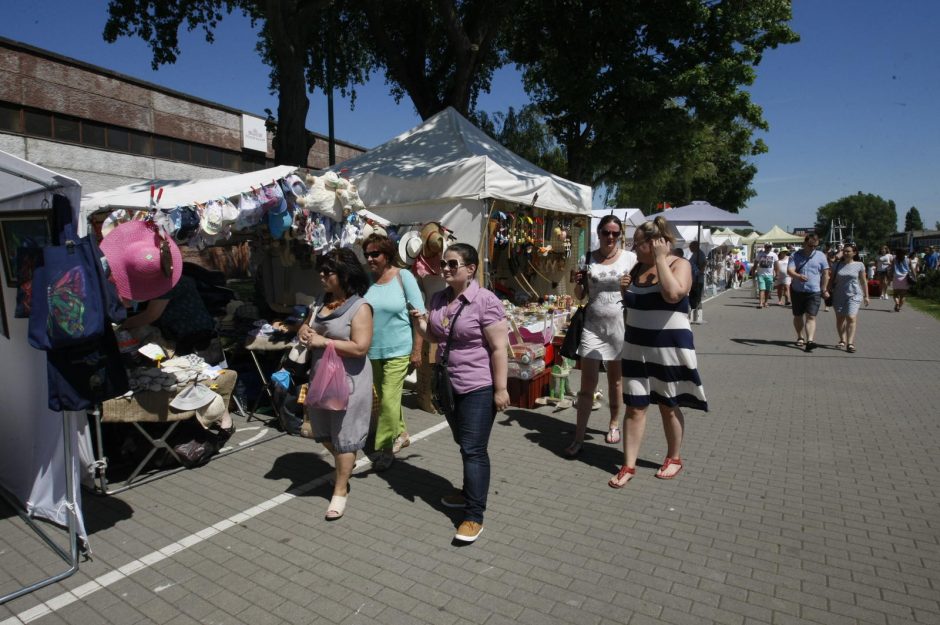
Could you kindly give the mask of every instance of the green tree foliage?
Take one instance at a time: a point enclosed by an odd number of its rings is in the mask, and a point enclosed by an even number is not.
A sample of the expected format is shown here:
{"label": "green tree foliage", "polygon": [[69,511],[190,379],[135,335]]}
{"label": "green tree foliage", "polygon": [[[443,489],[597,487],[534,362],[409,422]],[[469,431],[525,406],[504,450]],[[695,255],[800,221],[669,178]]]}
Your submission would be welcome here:
{"label": "green tree foliage", "polygon": [[666,192],[683,193],[679,199],[708,199],[730,210],[738,210],[750,195],[749,185],[755,170],[746,160],[766,148],[752,133],[767,128],[760,107],[752,102],[746,88],[754,82],[756,68],[766,50],[799,39],[788,25],[792,13],[789,0],[523,0],[512,21],[509,59],[522,67],[526,88],[568,156],[567,177],[587,184],[623,188],[623,196],[642,206],[651,197],[662,199]]}
{"label": "green tree foliage", "polygon": [[506,113],[497,112],[491,115],[481,111],[473,115],[472,121],[479,127],[501,144],[527,160],[552,173],[563,175],[566,165],[564,152],[554,139],[536,106],[528,105],[517,111],[511,106]]}
{"label": "green tree foliage", "polygon": [[366,26],[373,63],[384,70],[386,79],[397,102],[407,95],[423,120],[450,106],[467,117],[474,108],[480,91],[489,91],[493,72],[504,63],[500,36],[516,0],[349,0],[344,4],[351,15],[361,10]]}
{"label": "green tree foliage", "polygon": [[904,232],[908,232],[916,230],[924,230],[924,225],[918,209],[912,206],[905,214]]}
{"label": "green tree foliage", "polygon": [[832,221],[838,218],[846,225],[854,226],[856,241],[862,249],[874,250],[886,243],[890,235],[894,233],[897,225],[897,213],[895,203],[891,200],[886,200],[876,195],[859,192],[855,195],[847,196],[825,205],[817,209],[815,229],[823,241],[828,240]]}
{"label": "green tree foliage", "polygon": [[274,139],[275,160],[279,163],[304,165],[314,138],[304,127],[309,106],[308,92],[316,88],[336,87],[344,91],[363,81],[369,66],[361,38],[338,36],[349,30],[350,15],[334,9],[332,0],[111,0],[108,6],[108,19],[104,31],[105,40],[111,42],[122,36],[138,36],[148,43],[153,53],[152,64],[155,69],[162,65],[175,63],[180,55],[178,32],[184,25],[189,31],[201,29],[208,44],[213,42],[213,31],[224,16],[237,11],[251,18],[253,24],[262,24],[256,47],[271,69],[270,89],[278,94],[277,124]]}

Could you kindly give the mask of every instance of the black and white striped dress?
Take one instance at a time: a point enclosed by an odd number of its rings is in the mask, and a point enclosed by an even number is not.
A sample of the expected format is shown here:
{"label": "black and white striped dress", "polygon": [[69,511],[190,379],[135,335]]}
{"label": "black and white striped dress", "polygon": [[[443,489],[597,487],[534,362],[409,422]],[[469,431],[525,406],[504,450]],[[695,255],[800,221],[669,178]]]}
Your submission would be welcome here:
{"label": "black and white striped dress", "polygon": [[661,285],[657,282],[649,286],[630,285],[624,298],[624,305],[627,310],[625,341],[622,354],[623,395],[626,406],[645,407],[651,404],[686,407],[707,411],[708,407],[698,370],[691,328],[688,317],[690,308],[688,295],[675,304],[666,303],[661,294]]}

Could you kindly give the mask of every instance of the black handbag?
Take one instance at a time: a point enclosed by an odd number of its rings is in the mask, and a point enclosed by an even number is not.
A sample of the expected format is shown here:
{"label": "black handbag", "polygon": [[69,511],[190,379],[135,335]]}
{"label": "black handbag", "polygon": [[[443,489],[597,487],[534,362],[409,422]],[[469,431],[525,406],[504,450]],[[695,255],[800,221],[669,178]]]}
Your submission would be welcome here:
{"label": "black handbag", "polygon": [[432,369],[431,385],[432,401],[436,409],[444,415],[451,414],[455,411],[455,401],[453,389],[449,379],[449,373],[447,368],[451,342],[457,319],[465,306],[465,301],[458,309],[450,323],[450,329],[445,347],[440,362],[435,363]]}
{"label": "black handbag", "polygon": [[560,350],[561,355],[566,358],[574,360],[579,359],[578,351],[581,341],[583,331],[585,314],[585,306],[579,306],[571,318]]}
{"label": "black handbag", "polygon": [[[573,360],[579,360],[578,350],[580,346],[583,331],[587,305],[580,306],[571,317],[560,351],[561,355],[565,358]],[[585,265],[589,265],[589,252],[585,256]]]}

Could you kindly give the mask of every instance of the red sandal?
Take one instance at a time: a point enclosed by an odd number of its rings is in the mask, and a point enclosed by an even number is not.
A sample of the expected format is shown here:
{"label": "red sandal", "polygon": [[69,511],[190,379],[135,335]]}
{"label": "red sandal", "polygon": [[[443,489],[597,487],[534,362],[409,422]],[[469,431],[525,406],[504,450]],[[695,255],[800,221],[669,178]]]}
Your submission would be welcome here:
{"label": "red sandal", "polygon": [[[620,489],[626,486],[635,474],[636,470],[635,468],[630,468],[624,465],[615,476],[608,481],[608,484],[611,488]],[[620,483],[627,475],[632,477],[625,482]]]}
{"label": "red sandal", "polygon": [[[673,479],[683,470],[683,464],[680,458],[672,458],[668,457],[655,475],[656,478],[666,480]],[[678,469],[676,472],[668,476],[664,475],[663,473],[670,465],[677,465]]]}

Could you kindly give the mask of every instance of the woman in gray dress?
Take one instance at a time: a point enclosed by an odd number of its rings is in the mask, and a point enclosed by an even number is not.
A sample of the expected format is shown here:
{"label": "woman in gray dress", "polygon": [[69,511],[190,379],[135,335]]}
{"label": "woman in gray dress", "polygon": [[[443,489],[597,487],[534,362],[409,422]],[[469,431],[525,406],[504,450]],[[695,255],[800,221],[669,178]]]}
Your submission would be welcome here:
{"label": "woman in gray dress", "polygon": [[348,483],[355,463],[357,452],[365,446],[369,430],[372,400],[372,370],[367,354],[371,343],[373,328],[372,308],[363,297],[369,285],[368,277],[351,249],[338,249],[327,252],[318,266],[325,292],[321,305],[315,306],[315,313],[298,331],[299,341],[312,350],[311,375],[315,374],[327,345],[332,342],[338,355],[342,357],[350,392],[346,410],[337,411],[306,407],[315,440],[322,443],[333,456],[335,465],[335,480],[333,494],[325,516],[328,521],[338,520],[344,514],[349,490]]}
{"label": "woman in gray dress", "polygon": [[839,340],[838,346],[853,354],[856,350],[855,339],[857,324],[857,315],[862,301],[867,307],[870,303],[864,263],[857,258],[857,249],[854,243],[846,243],[843,247],[841,256],[831,267],[832,276],[827,286],[827,292],[823,296],[831,296],[836,315],[836,323]]}

